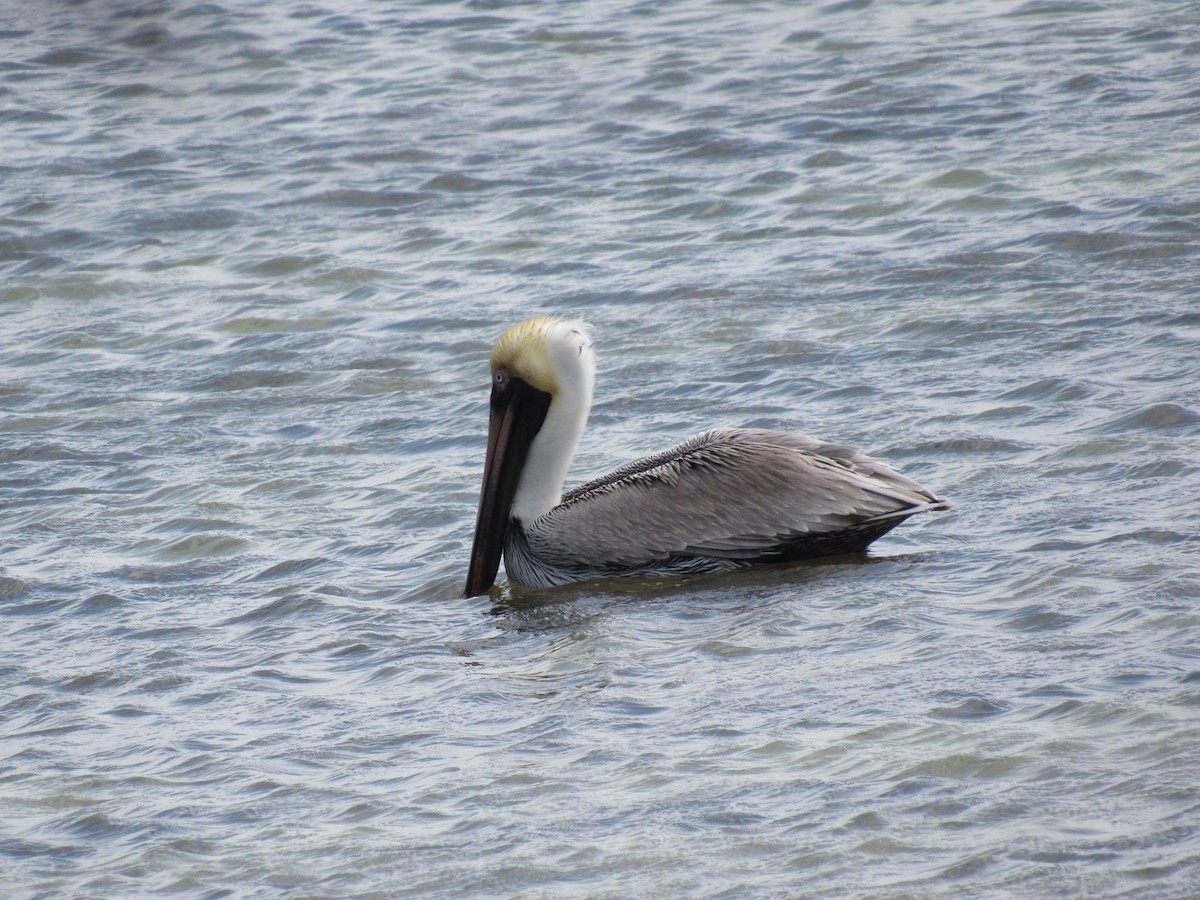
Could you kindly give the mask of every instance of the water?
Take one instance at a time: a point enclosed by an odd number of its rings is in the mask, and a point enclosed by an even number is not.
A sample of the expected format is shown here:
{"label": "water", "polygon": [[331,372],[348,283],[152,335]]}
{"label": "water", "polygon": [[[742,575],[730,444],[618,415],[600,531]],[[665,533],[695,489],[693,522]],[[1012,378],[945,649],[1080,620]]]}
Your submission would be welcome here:
{"label": "water", "polygon": [[[12,3],[0,13],[0,876],[5,897],[173,895],[199,896],[1192,896],[1200,889],[1200,12],[1194,3],[1101,0],[871,3],[132,3]],[[598,399],[573,482],[718,424],[791,428],[864,447],[956,501],[954,511],[912,521],[879,542],[869,559],[689,581],[623,582],[538,593],[503,584],[491,598],[460,599],[485,443],[488,346],[504,326],[538,310],[582,316],[598,330]]]}

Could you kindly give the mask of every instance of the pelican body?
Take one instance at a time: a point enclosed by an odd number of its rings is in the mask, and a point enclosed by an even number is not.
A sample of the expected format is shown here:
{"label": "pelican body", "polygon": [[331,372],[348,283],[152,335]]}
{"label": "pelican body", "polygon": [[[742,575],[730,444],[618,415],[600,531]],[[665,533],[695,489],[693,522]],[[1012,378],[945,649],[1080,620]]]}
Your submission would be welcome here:
{"label": "pelican body", "polygon": [[913,514],[950,506],[919,484],[852,447],[828,443],[798,434],[756,429],[708,430],[662,453],[632,463],[563,494],[564,481],[590,411],[595,367],[592,342],[585,324],[540,315],[507,329],[493,347],[489,431],[481,494],[465,592],[467,597],[486,593],[495,581],[502,553],[510,580],[530,586],[550,586],[602,577],[719,572],[746,566],[857,552]]}

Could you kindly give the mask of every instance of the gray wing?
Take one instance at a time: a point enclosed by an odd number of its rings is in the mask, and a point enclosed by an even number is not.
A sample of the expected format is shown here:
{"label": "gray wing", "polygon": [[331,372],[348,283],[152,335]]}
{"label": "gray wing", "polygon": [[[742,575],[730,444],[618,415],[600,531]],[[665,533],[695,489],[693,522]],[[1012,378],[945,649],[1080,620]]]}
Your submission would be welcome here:
{"label": "gray wing", "polygon": [[528,539],[539,556],[565,564],[632,566],[678,554],[751,559],[804,535],[829,534],[904,516],[945,504],[919,484],[853,448],[822,442],[799,434],[747,429],[720,429],[703,433],[664,453],[637,462],[568,492],[562,503],[527,527]]}

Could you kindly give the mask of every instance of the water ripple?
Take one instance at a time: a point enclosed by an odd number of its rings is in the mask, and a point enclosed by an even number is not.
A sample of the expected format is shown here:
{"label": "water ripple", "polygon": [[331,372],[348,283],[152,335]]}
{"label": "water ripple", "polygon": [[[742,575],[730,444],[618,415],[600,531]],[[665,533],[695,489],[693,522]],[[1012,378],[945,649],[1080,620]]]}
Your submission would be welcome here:
{"label": "water ripple", "polygon": [[[1183,137],[1197,122],[1199,24],[1190,4],[1123,5],[1095,0],[995,4],[585,5],[344,8],[318,3],[80,8],[30,3],[1,35],[0,392],[0,851],[10,892],[25,896],[248,893],[785,896],[830,890],[847,895],[1188,895],[1198,881],[1195,711],[1200,702],[1196,487],[1200,170]],[[460,598],[486,437],[486,354],[501,326],[537,310],[578,314],[597,327],[597,404],[572,477],[583,479],[719,423],[789,428],[863,446],[951,497],[955,509],[896,530],[869,557],[696,579],[635,580],[536,592],[503,582],[490,598]]]}

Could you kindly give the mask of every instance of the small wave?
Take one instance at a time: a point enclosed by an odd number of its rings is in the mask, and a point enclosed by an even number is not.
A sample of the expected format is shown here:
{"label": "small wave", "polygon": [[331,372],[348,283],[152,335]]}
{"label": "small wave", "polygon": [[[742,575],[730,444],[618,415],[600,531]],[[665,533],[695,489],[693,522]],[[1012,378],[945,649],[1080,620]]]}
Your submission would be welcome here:
{"label": "small wave", "polygon": [[1186,433],[1193,433],[1200,429],[1200,414],[1173,401],[1153,404],[1108,420],[1094,428],[1095,432],[1110,434],[1134,431],[1176,431]]}
{"label": "small wave", "polygon": [[292,205],[315,204],[338,207],[369,209],[380,208],[407,208],[431,199],[434,195],[427,192],[410,192],[387,190],[335,189],[312,194],[286,201],[279,205]]}
{"label": "small wave", "polygon": [[169,233],[192,231],[212,231],[232,229],[242,220],[242,213],[232,209],[217,207],[194,207],[141,212],[128,217],[138,232],[146,234]]}
{"label": "small wave", "polygon": [[317,614],[326,607],[325,602],[318,597],[307,594],[286,596],[273,599],[239,615],[227,619],[221,622],[221,626],[238,625],[253,623],[273,623],[301,615],[305,616]]}
{"label": "small wave", "polygon": [[105,614],[124,605],[126,601],[112,593],[99,593],[90,596],[78,604],[77,609],[79,613],[90,615],[95,614]]}
{"label": "small wave", "polygon": [[250,580],[257,581],[266,581],[302,573],[321,566],[329,562],[325,557],[310,557],[283,561],[270,566],[253,576]]}
{"label": "small wave", "polygon": [[220,393],[245,391],[266,388],[283,388],[305,383],[310,377],[307,373],[276,370],[258,370],[256,371],[240,371],[211,376],[191,385],[190,390],[198,392]]}

